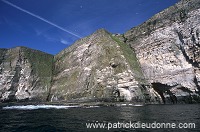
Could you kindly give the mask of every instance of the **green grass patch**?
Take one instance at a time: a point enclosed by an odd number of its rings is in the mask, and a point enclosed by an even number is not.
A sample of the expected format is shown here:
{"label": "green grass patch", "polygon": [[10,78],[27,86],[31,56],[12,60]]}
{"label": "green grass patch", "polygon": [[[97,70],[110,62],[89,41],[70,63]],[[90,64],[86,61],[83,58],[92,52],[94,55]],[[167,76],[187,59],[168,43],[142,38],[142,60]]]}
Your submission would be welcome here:
{"label": "green grass patch", "polygon": [[41,78],[41,82],[49,87],[50,86],[51,76],[52,78],[53,64],[53,55],[52,55],[45,53],[35,50],[30,49],[23,47],[23,51],[26,58],[27,58],[30,63],[32,67],[32,74],[34,74]]}
{"label": "green grass patch", "polygon": [[117,42],[120,47],[120,48],[122,51],[124,56],[128,62],[131,68],[136,75],[137,76],[135,76],[137,80],[142,81],[144,77],[140,66],[138,60],[134,51],[125,43],[119,40],[118,38],[111,35],[111,38]]}

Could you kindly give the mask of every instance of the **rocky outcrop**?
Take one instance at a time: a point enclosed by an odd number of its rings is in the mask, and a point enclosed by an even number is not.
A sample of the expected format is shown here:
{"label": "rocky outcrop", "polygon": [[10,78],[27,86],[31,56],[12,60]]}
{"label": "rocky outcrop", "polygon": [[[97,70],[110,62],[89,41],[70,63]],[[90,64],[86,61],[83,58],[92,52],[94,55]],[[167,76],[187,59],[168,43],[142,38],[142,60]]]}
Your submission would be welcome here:
{"label": "rocky outcrop", "polygon": [[196,0],[183,0],[172,6],[157,14],[147,21],[140,25],[131,29],[122,35],[118,34],[111,34],[102,28],[89,36],[81,39],[77,41],[72,45],[54,56],[34,50],[23,47],[19,47],[11,49],[0,49],[0,101],[32,100],[49,101],[85,101],[106,101],[111,102],[126,101],[148,103],[187,103],[200,102],[200,20],[200,1]]}
{"label": "rocky outcrop", "polygon": [[15,47],[17,48],[7,49],[0,49],[0,101],[2,102],[11,101],[15,101],[20,100],[18,101],[27,100],[35,100],[46,101],[49,92],[52,73],[53,60],[53,56],[39,51],[23,47]]}
{"label": "rocky outcrop", "polygon": [[175,5],[159,13],[154,16],[149,20],[141,25],[137,27],[133,28],[124,34],[126,42],[134,49],[141,66],[146,79],[151,83],[153,88],[160,94],[164,102],[168,103],[185,102],[199,102],[200,78],[200,73],[199,69],[200,65],[200,24],[200,1],[194,0],[183,0]]}
{"label": "rocky outcrop", "polygon": [[150,95],[149,89],[144,85],[146,84],[141,70],[136,57],[133,51],[124,43],[119,40],[116,36],[112,35],[103,29],[100,29],[91,35],[78,41],[70,47],[62,51],[57,55],[55,57],[55,68],[52,87],[51,92],[51,101],[69,100],[76,101],[141,101],[151,101],[155,101],[156,94]]}

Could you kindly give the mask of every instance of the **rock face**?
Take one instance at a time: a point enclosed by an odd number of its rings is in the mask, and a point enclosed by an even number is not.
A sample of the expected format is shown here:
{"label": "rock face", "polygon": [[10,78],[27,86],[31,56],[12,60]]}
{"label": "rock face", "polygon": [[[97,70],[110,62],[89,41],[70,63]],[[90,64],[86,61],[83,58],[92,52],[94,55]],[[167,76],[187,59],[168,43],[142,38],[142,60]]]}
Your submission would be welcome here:
{"label": "rock face", "polygon": [[150,99],[150,94],[149,89],[145,85],[145,81],[141,70],[136,57],[134,53],[128,46],[128,45],[120,41],[117,37],[112,35],[103,29],[100,29],[91,35],[78,41],[70,47],[62,51],[57,55],[55,57],[55,68],[52,88],[51,91],[51,101],[65,100],[86,101],[130,101],[137,100],[135,101],[155,100],[155,96],[153,93]]}
{"label": "rock face", "polygon": [[183,0],[175,5],[157,14],[143,24],[133,28],[122,35],[118,34],[113,35],[102,29],[97,31],[91,35],[77,41],[73,45],[54,56],[23,47],[19,47],[11,49],[0,49],[0,101],[32,100],[49,101],[123,101],[127,101],[147,103],[187,103],[200,102],[200,21],[200,1],[196,0]]}
{"label": "rock face", "polygon": [[51,79],[52,73],[53,60],[53,56],[39,51],[30,49],[23,47],[15,47],[17,48],[9,49],[0,49],[0,101],[3,102],[7,101],[28,100],[35,100],[46,101],[47,97],[49,93]]}
{"label": "rock face", "polygon": [[200,1],[196,0],[183,0],[175,5],[159,13],[154,16],[149,20],[141,25],[137,27],[133,28],[124,34],[127,43],[134,49],[141,66],[146,79],[151,83],[153,88],[161,95],[163,102],[167,103],[186,102],[199,102],[200,78],[200,37]]}

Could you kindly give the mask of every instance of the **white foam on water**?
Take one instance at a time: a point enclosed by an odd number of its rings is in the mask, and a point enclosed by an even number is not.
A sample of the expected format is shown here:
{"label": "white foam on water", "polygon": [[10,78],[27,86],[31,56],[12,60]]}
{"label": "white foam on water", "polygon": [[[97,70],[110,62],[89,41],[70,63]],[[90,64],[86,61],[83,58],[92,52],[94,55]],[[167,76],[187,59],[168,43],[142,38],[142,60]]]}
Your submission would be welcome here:
{"label": "white foam on water", "polygon": [[87,106],[89,107],[85,107],[88,108],[97,108],[101,106]]}
{"label": "white foam on water", "polygon": [[138,107],[143,106],[145,105],[137,104],[135,105],[134,106]]}
{"label": "white foam on water", "polygon": [[129,106],[134,107],[140,107],[145,105],[142,104],[116,104],[117,107]]}
{"label": "white foam on water", "polygon": [[13,109],[24,110],[28,110],[43,109],[63,109],[76,108],[81,106],[73,106],[59,105],[22,105],[20,106],[7,106],[2,108],[5,110]]}

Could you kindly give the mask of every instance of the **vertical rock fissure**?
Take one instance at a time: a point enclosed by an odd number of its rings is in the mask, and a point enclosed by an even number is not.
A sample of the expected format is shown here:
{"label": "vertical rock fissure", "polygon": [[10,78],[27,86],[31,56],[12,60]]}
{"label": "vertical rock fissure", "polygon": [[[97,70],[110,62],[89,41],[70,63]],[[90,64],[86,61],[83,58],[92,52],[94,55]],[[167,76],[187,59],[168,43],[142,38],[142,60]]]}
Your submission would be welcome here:
{"label": "vertical rock fissure", "polygon": [[[54,73],[55,69],[55,65],[52,65],[51,67],[52,71],[52,75],[50,77],[50,83],[47,94],[46,101],[51,101],[52,92],[53,78]],[[52,59],[52,64],[54,64],[54,59]]]}
{"label": "vertical rock fissure", "polygon": [[[195,68],[199,69],[199,65],[195,60],[195,62],[191,59],[189,57],[186,52],[184,48],[184,44],[183,35],[179,32],[177,32],[178,36],[178,37],[181,43],[180,48],[180,49],[187,62],[193,66]],[[198,93],[200,93],[200,87],[197,80],[196,75],[194,78],[194,82],[198,90],[197,94]],[[192,38],[191,38],[194,44],[196,43],[194,36],[195,35],[192,35]],[[192,32],[191,30],[191,34],[193,34]],[[195,53],[194,54],[195,56]]]}
{"label": "vertical rock fissure", "polygon": [[194,80],[194,82],[198,90],[198,91],[195,92],[199,94],[200,94],[200,85],[199,87],[198,81],[195,75]]}
{"label": "vertical rock fissure", "polygon": [[11,92],[8,98],[10,99],[8,100],[16,100],[15,93],[17,92],[17,88],[19,84],[19,80],[21,76],[20,72],[22,68],[20,66],[21,56],[21,52],[19,49],[19,55],[18,53],[19,59],[18,59],[14,70],[15,72],[15,73],[12,79],[11,84],[10,90]]}
{"label": "vertical rock fissure", "polygon": [[197,62],[193,62],[193,60],[189,58],[189,57],[186,52],[184,48],[184,44],[185,44],[183,39],[183,35],[179,32],[177,30],[178,37],[181,43],[180,47],[179,45],[181,51],[187,62],[193,66],[194,67],[199,68],[198,65],[198,63]]}

